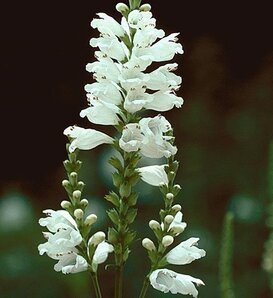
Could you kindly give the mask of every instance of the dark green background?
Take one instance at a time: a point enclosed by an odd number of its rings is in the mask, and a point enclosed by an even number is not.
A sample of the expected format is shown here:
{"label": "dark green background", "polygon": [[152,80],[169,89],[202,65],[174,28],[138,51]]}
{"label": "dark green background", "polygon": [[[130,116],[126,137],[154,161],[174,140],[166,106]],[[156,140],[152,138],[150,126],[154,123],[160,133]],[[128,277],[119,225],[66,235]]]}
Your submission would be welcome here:
{"label": "dark green background", "polygon": [[[273,86],[272,82],[273,66],[273,52],[271,11],[264,1],[255,2],[215,1],[202,2],[192,1],[153,1],[149,2],[158,21],[158,26],[168,33],[181,32],[180,39],[186,53],[174,60],[179,63],[178,73],[183,76],[183,83],[179,95],[184,97],[185,103],[182,108],[164,114],[172,122],[179,152],[177,157],[181,164],[177,181],[183,188],[177,202],[183,205],[184,220],[189,224],[180,239],[184,240],[191,236],[200,236],[200,246],[207,250],[207,257],[190,265],[171,267],[176,271],[202,278],[207,286],[200,288],[200,297],[219,297],[218,268],[221,226],[225,212],[230,209],[235,215],[234,277],[236,298],[268,298],[270,294],[267,276],[261,268],[263,246],[269,232],[265,226],[266,208],[269,201],[267,186],[267,169],[269,144],[273,137]],[[93,60],[93,51],[88,45],[89,38],[98,34],[88,26],[96,12],[106,12],[118,18],[114,8],[117,1],[93,1],[69,2],[60,0],[41,2],[35,1],[9,2],[4,4],[2,9],[4,15],[1,19],[1,119],[0,224],[0,296],[4,298],[54,297],[91,297],[91,284],[86,273],[64,276],[53,271],[53,261],[46,257],[38,257],[37,244],[43,242],[40,226],[36,223],[44,208],[57,208],[66,195],[60,183],[65,176],[61,161],[66,158],[63,128],[76,123],[88,128],[92,125],[79,117],[79,111],[86,106],[83,85],[93,80],[85,71],[85,64]],[[107,158],[111,154],[108,147],[102,146],[90,152],[85,152],[80,156],[84,162],[82,178],[87,184],[84,196],[90,200],[91,210],[97,212],[100,219],[95,229],[106,229],[108,225],[105,210],[109,205],[102,199],[111,185],[110,169],[105,166]],[[142,184],[138,187],[143,192],[139,201],[139,215],[136,227],[140,239],[151,235],[148,225],[149,219],[156,219],[163,200],[155,189]],[[148,262],[140,240],[132,248],[132,254],[126,270],[126,297],[137,297],[143,271],[148,270]],[[101,281],[106,297],[112,297],[113,270],[109,269],[106,273],[102,272]],[[150,289],[147,297],[164,297],[160,293]]]}

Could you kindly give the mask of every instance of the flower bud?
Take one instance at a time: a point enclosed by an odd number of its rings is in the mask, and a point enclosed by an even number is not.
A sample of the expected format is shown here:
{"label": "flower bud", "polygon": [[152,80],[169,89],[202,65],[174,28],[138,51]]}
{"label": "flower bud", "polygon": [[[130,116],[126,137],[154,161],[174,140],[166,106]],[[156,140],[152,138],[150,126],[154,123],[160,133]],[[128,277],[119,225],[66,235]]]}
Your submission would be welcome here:
{"label": "flower bud", "polygon": [[87,216],[84,223],[87,225],[91,226],[93,224],[97,221],[97,216],[95,214],[91,214]]}
{"label": "flower bud", "polygon": [[60,206],[64,209],[69,209],[71,206],[71,202],[64,200],[63,200],[60,205],[62,205]]}
{"label": "flower bud", "polygon": [[80,202],[81,206],[86,207],[88,204],[89,203],[87,199],[82,199]]}
{"label": "flower bud", "polygon": [[172,236],[168,235],[167,235],[163,237],[162,242],[162,243],[164,247],[168,247],[169,246],[173,243],[174,239]]}
{"label": "flower bud", "polygon": [[116,10],[122,14],[127,11],[129,11],[129,8],[126,4],[122,3],[118,3],[116,6]]}
{"label": "flower bud", "polygon": [[174,196],[172,193],[168,193],[167,192],[166,197],[168,200],[173,200]]}
{"label": "flower bud", "polygon": [[160,229],[161,227],[159,223],[155,220],[151,220],[149,223],[149,227],[153,230]]}
{"label": "flower bud", "polygon": [[172,207],[172,211],[173,209],[176,213],[177,212],[181,211],[182,208],[181,205],[177,204],[173,206]]}
{"label": "flower bud", "polygon": [[82,209],[77,209],[74,211],[74,215],[76,219],[81,220],[83,217],[84,213]]}
{"label": "flower bud", "polygon": [[175,225],[170,229],[171,233],[172,231],[176,236],[180,234],[184,231],[185,227],[184,226],[180,224],[181,225]]}
{"label": "flower bud", "polygon": [[144,4],[140,6],[140,11],[150,11],[151,9],[151,5],[149,4]]}
{"label": "flower bud", "polygon": [[68,187],[70,184],[71,183],[67,180],[63,180],[62,183],[63,188],[64,187]]}
{"label": "flower bud", "polygon": [[173,222],[174,218],[172,215],[167,215],[164,219],[165,223],[167,224],[171,224]]}
{"label": "flower bud", "polygon": [[77,190],[76,189],[73,193],[73,197],[75,200],[79,200],[81,197],[81,193],[82,195],[81,191]]}
{"label": "flower bud", "polygon": [[88,244],[88,246],[93,245],[93,246],[97,246],[99,244],[104,241],[106,236],[104,232],[100,231],[96,233],[89,239]]}
{"label": "flower bud", "polygon": [[72,179],[76,179],[77,177],[77,173],[76,172],[72,172],[71,171],[70,176]]}
{"label": "flower bud", "polygon": [[153,242],[153,241],[148,238],[144,238],[142,241],[142,246],[146,249],[150,251],[152,251],[156,250],[156,248]]}

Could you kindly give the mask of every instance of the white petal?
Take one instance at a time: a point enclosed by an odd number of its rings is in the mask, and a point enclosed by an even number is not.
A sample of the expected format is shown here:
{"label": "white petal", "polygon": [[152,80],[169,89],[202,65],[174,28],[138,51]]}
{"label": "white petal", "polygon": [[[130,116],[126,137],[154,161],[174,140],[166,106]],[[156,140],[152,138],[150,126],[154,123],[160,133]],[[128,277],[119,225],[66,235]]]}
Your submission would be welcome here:
{"label": "white petal", "polygon": [[130,123],[126,125],[123,130],[122,135],[119,141],[119,145],[124,151],[129,152],[134,152],[139,150],[143,137],[141,133],[140,127],[138,123]]}
{"label": "white petal", "polygon": [[193,297],[197,297],[198,293],[197,289],[195,287],[194,282],[198,285],[204,285],[203,281],[199,279],[186,275],[180,274],[170,270],[166,269],[160,269],[153,271],[151,275],[150,276],[150,282],[152,286],[156,289],[165,293],[172,292],[170,293],[175,294],[192,295]]}
{"label": "white petal", "polygon": [[54,270],[58,272],[61,271],[65,274],[72,273],[77,273],[79,272],[86,271],[88,267],[88,263],[86,261],[83,257],[76,254],[74,253],[70,253],[72,254],[67,254],[60,258],[59,262],[54,266]]}
{"label": "white petal", "polygon": [[141,178],[143,181],[151,185],[155,186],[159,186],[160,183],[168,184],[168,177],[164,169],[164,167],[167,165],[152,165],[154,166],[149,166],[138,168],[139,173],[140,171]]}
{"label": "white petal", "polygon": [[95,124],[108,125],[117,125],[119,122],[119,117],[116,115],[119,113],[119,109],[116,105],[98,100],[89,100],[92,105],[92,106],[81,111],[80,116],[83,117],[87,117],[90,122]]}
{"label": "white petal", "polygon": [[70,145],[69,150],[71,152],[72,152],[77,148],[83,150],[89,150],[94,148],[102,144],[111,144],[113,141],[113,139],[107,135],[99,131],[92,129],[86,129],[79,127],[75,126],[71,126],[66,129],[65,128],[64,134],[68,136],[69,137],[73,138],[73,140]]}
{"label": "white petal", "polygon": [[202,249],[200,249],[195,246],[198,242],[199,238],[191,238],[186,241],[182,242],[170,251],[168,252],[166,256],[168,263],[177,265],[181,265],[188,264],[195,260],[205,256],[206,252]]}
{"label": "white petal", "polygon": [[108,254],[114,251],[114,247],[110,244],[104,241],[97,246],[97,247],[94,254],[93,258],[93,262],[97,264],[100,264],[105,262],[108,256]]}
{"label": "white petal", "polygon": [[104,13],[98,13],[97,15],[101,18],[99,19],[93,19],[92,23],[91,21],[91,25],[93,28],[97,28],[100,32],[104,34],[115,35],[121,37],[125,35],[125,32],[122,26],[113,18]]}
{"label": "white petal", "polygon": [[153,94],[153,100],[145,104],[145,108],[161,112],[163,112],[171,110],[174,106],[178,108],[180,108],[181,107],[183,103],[183,99],[180,97],[178,97],[174,94],[169,91],[163,92],[159,91]]}

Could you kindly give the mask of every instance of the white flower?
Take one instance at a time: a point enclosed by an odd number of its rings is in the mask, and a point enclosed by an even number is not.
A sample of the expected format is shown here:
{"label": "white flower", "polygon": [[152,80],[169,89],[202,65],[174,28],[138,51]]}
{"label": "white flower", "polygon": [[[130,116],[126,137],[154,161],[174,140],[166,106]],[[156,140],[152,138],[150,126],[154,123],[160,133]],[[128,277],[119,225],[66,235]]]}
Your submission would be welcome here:
{"label": "white flower", "polygon": [[123,28],[116,20],[104,13],[98,13],[97,15],[101,18],[99,19],[93,19],[91,23],[91,26],[98,29],[100,33],[105,34],[107,34],[111,36],[115,35],[116,36],[121,37],[125,35],[125,32]]}
{"label": "white flower", "polygon": [[134,113],[140,110],[145,106],[146,106],[153,101],[153,96],[147,93],[145,93],[145,89],[141,87],[132,87],[127,93],[124,103],[124,107],[128,112],[133,113]]}
{"label": "white flower", "polygon": [[172,292],[170,293],[175,294],[192,295],[193,297],[197,297],[198,293],[194,283],[198,286],[200,285],[204,285],[203,281],[188,275],[180,274],[170,270],[166,269],[159,269],[152,272],[149,278],[152,286],[156,289],[165,293]]}
{"label": "white flower", "polygon": [[116,125],[119,123],[119,119],[118,115],[120,111],[118,107],[114,104],[105,102],[94,98],[89,100],[89,102],[91,106],[81,111],[80,116],[83,117],[87,117],[90,122],[95,124],[108,125]]}
{"label": "white flower", "polygon": [[113,60],[106,55],[100,52],[101,51],[96,51],[98,52],[95,52],[95,57],[99,60],[92,63],[88,63],[86,66],[86,71],[91,72],[96,73],[94,74],[94,78],[99,82],[108,81],[117,83],[119,82],[118,78],[120,74],[120,71],[117,65],[113,61]]}
{"label": "white flower", "polygon": [[64,134],[69,137],[73,139],[69,147],[69,151],[72,152],[77,148],[81,149],[82,150],[89,150],[94,148],[100,145],[105,143],[110,145],[113,141],[113,139],[107,135],[99,131],[92,129],[85,129],[80,127],[74,126],[70,126],[64,130]]}
{"label": "white flower", "polygon": [[138,123],[130,123],[125,126],[123,130],[122,135],[119,141],[119,145],[124,151],[129,152],[134,152],[139,150],[143,137],[141,133],[140,127]]}
{"label": "white flower", "polygon": [[171,72],[177,69],[177,63],[173,63],[171,64],[167,64],[163,66],[161,66],[154,71],[148,74],[149,78],[149,79],[146,84],[148,89],[155,90],[168,90],[173,89],[177,90],[182,82],[182,81],[181,77]]}
{"label": "white flower", "polygon": [[100,243],[99,243],[97,247],[96,248],[92,261],[92,262],[96,264],[100,264],[105,262],[108,256],[108,254],[114,251],[114,247],[110,244],[104,241]]}
{"label": "white flower", "polygon": [[166,258],[168,263],[177,265],[181,265],[188,264],[195,260],[205,256],[206,254],[205,250],[197,248],[195,245],[198,243],[199,238],[190,238],[187,240],[182,242],[174,248],[167,253]]}
{"label": "white flower", "polygon": [[169,60],[173,59],[174,55],[178,53],[183,54],[182,44],[176,42],[177,40],[178,33],[174,33],[161,39],[150,47],[141,48],[137,47],[134,47],[132,51],[134,55],[138,56],[136,57],[148,56],[152,61],[159,62],[169,61]]}
{"label": "white flower", "polygon": [[89,99],[93,99],[95,97],[105,102],[110,103],[117,105],[121,104],[122,100],[122,96],[118,89],[114,84],[107,82],[96,82],[94,83],[85,85],[85,91],[88,92],[87,96]]}
{"label": "white flower", "polygon": [[71,253],[73,252],[66,254],[65,254],[59,258],[59,262],[54,265],[54,270],[58,272],[61,271],[65,274],[72,273],[76,273],[84,271],[86,271],[88,267],[88,264],[85,259],[81,256],[75,253]]}
{"label": "white flower", "polygon": [[164,156],[168,158],[172,155],[176,154],[177,150],[176,146],[171,145],[169,141],[171,138],[164,135],[167,131],[171,130],[171,124],[167,121],[165,117],[159,115],[153,118],[145,118],[141,119],[139,123],[143,136],[143,140],[141,144],[141,152],[144,156],[152,158],[160,158]]}
{"label": "white flower", "polygon": [[161,183],[168,184],[168,177],[164,169],[166,165],[152,165],[154,166],[150,166],[142,167],[137,169],[139,172],[142,180],[147,183],[154,186],[159,186]]}
{"label": "white flower", "polygon": [[130,12],[128,16],[128,23],[131,28],[136,29],[144,29],[149,26],[151,27],[155,27],[155,22],[157,21],[153,18],[152,17],[152,13],[150,12],[145,12],[137,10],[134,10]]}
{"label": "white flower", "polygon": [[182,222],[183,215],[181,211],[177,212],[172,223],[170,225],[168,229],[169,232],[171,230],[175,232],[177,231],[181,232],[176,234],[180,234],[186,227],[188,225],[184,222]]}
{"label": "white flower", "polygon": [[98,38],[92,38],[90,41],[90,45],[93,47],[99,47],[100,50],[105,54],[109,56],[109,57],[121,62],[129,56],[129,51],[127,47],[125,46],[123,42],[120,42],[116,36],[102,35],[104,36],[102,36]]}
{"label": "white flower", "polygon": [[82,237],[78,229],[75,221],[67,211],[63,210],[53,211],[55,210],[45,210],[44,213],[48,215],[46,218],[42,218],[38,221],[40,225],[46,227],[51,232],[44,232],[44,235],[48,242],[39,245],[38,249],[41,256],[45,253],[52,259],[58,260],[58,263],[53,267],[57,271],[61,271],[64,273],[74,273],[82,271],[87,270],[88,265],[85,259],[77,254],[78,252],[76,246],[82,242]]}
{"label": "white flower", "polygon": [[159,91],[153,94],[153,100],[145,104],[145,108],[157,111],[162,112],[170,110],[175,106],[178,108],[180,108],[181,107],[183,103],[183,99],[181,97],[177,97],[172,91]]}

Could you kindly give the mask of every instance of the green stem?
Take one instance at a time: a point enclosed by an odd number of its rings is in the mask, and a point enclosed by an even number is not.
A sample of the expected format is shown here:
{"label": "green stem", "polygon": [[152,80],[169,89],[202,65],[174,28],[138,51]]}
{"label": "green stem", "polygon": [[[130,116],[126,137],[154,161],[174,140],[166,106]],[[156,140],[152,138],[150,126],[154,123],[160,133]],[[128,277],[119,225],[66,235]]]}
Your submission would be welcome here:
{"label": "green stem", "polygon": [[146,278],[144,280],[140,295],[139,294],[139,298],[144,298],[146,295],[149,285],[149,278],[147,275]]}
{"label": "green stem", "polygon": [[122,298],[123,282],[123,264],[122,264],[116,267],[116,274],[115,279],[116,277],[115,284],[115,298]]}
{"label": "green stem", "polygon": [[101,295],[100,287],[98,281],[97,273],[95,272],[91,272],[91,276],[93,284],[94,290],[95,290],[95,294],[96,298],[102,298],[102,293]]}

